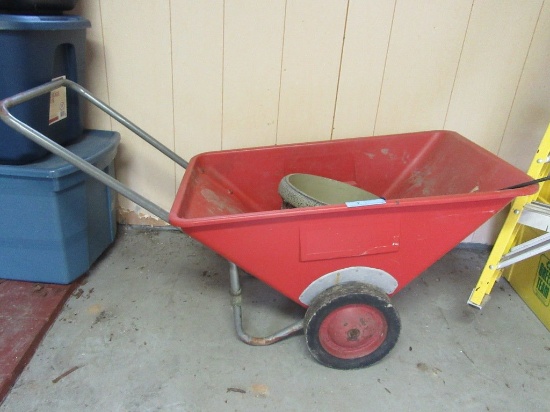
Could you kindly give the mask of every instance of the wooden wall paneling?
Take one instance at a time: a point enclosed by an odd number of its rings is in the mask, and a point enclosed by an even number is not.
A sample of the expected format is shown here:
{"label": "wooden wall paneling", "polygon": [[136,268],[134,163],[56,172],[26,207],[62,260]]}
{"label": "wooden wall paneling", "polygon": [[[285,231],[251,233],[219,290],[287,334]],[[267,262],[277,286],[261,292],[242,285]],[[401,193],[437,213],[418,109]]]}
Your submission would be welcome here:
{"label": "wooden wall paneling", "polygon": [[[473,9],[447,117],[445,128],[455,130],[491,151],[497,152],[501,144],[507,121],[540,11],[541,1],[516,2],[511,0],[505,1],[494,0],[475,3]],[[474,232],[468,240],[472,242],[489,244],[493,243],[502,224],[502,213]]]}
{"label": "wooden wall paneling", "polygon": [[227,149],[275,144],[278,110],[278,106],[285,12],[285,0],[279,0],[268,2],[259,2],[255,0],[226,0],[224,18],[224,58],[223,81],[223,115],[222,148]]}
{"label": "wooden wall paneling", "polygon": [[540,10],[542,1],[487,0],[474,3],[471,17],[445,125],[445,128],[457,131],[489,150],[496,152],[500,146],[514,97]]}
{"label": "wooden wall paneling", "polygon": [[[183,0],[171,1],[172,59],[174,106],[175,147],[178,154],[188,160],[193,156],[203,152],[221,149],[222,111],[223,30],[223,2],[215,0],[193,1]],[[184,172],[177,167],[176,174],[176,185],[178,185]]]}
{"label": "wooden wall paneling", "polygon": [[367,2],[360,0],[350,0],[346,28],[334,122],[333,138],[343,138],[373,135],[375,122],[390,33],[395,5],[395,1]]}
{"label": "wooden wall paneling", "polygon": [[288,1],[286,14],[279,109],[277,132],[277,144],[330,139],[333,119],[347,5],[347,0],[305,0],[303,1]]}
{"label": "wooden wall paneling", "polygon": [[[171,57],[170,36],[170,9],[168,0],[151,2],[146,0],[101,1],[108,85],[111,105],[117,110],[169,147],[174,148]],[[123,139],[117,159],[117,175],[120,180],[163,207],[169,209],[175,196],[174,166],[161,154],[117,123],[113,122],[114,128],[120,131]],[[137,218],[148,213],[123,198],[120,204],[130,217]]]}
{"label": "wooden wall paneling", "polygon": [[546,0],[541,12],[518,87],[498,155],[515,165],[523,170],[527,170],[544,133],[550,121],[550,2]]}
{"label": "wooden wall paneling", "polygon": [[446,112],[468,22],[472,2],[449,0],[435,2],[430,0],[399,0],[396,5],[377,118],[375,128],[375,134],[397,133],[439,128],[443,126]]}
{"label": "wooden wall paneling", "polygon": [[[515,1],[511,0],[460,1],[398,0],[371,3],[358,0],[277,0],[259,5],[250,0],[206,0],[198,3],[190,0],[91,0],[79,3],[73,13],[89,18],[93,27],[87,31],[87,88],[187,159],[198,153],[219,149],[442,128],[455,129],[519,167],[526,168],[550,118],[548,67],[550,62],[550,3],[542,0]],[[87,109],[86,126],[105,129],[113,127],[124,135],[117,162],[118,176],[127,185],[169,209],[183,172],[170,161],[97,110]],[[497,226],[490,221],[467,239],[488,244]],[[149,214],[123,200],[122,207],[137,216]]]}
{"label": "wooden wall paneling", "polygon": [[[91,28],[87,29],[86,36],[86,74],[85,79],[82,85],[86,88],[96,97],[108,104],[109,104],[109,97],[105,61],[103,31],[101,13],[101,3],[98,1],[88,1],[84,2],[79,2],[71,14],[79,15],[87,19],[91,22]],[[112,127],[111,118],[101,110],[90,104],[86,104],[84,111],[84,123],[85,127],[105,130],[111,130]]]}

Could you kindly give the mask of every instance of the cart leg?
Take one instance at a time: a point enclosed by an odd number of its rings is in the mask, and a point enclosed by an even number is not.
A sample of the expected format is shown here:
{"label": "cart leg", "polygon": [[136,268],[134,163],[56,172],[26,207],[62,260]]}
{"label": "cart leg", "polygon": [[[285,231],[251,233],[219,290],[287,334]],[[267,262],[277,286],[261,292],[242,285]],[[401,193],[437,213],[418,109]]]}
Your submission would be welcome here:
{"label": "cart leg", "polygon": [[232,298],[231,302],[233,310],[235,328],[239,339],[244,343],[255,346],[266,346],[275,343],[299,332],[303,330],[303,319],[277,332],[270,336],[264,337],[253,337],[244,332],[242,325],[242,301],[241,288],[237,266],[233,263],[229,261],[230,265],[229,271],[230,279],[230,291]]}

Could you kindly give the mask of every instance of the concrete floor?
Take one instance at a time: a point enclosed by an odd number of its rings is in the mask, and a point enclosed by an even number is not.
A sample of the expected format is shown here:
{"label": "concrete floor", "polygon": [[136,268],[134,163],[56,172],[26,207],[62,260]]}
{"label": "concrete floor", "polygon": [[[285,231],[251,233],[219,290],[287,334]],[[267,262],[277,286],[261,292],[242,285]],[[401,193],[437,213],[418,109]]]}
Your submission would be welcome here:
{"label": "concrete floor", "polygon": [[[2,405],[0,411],[293,411],[429,411],[549,411],[550,334],[503,279],[495,288],[490,303],[481,311],[468,307],[466,301],[486,259],[486,251],[461,247],[454,250],[392,299],[403,320],[401,336],[394,350],[378,364],[365,369],[350,371],[333,370],[317,364],[310,356],[301,334],[269,347],[250,347],[238,341],[234,333],[228,288],[227,262],[208,249],[177,231],[122,229],[115,244],[92,269],[86,283],[69,300],[27,367]],[[252,277],[243,277],[245,329],[254,334],[268,334],[304,316],[302,309]]]}

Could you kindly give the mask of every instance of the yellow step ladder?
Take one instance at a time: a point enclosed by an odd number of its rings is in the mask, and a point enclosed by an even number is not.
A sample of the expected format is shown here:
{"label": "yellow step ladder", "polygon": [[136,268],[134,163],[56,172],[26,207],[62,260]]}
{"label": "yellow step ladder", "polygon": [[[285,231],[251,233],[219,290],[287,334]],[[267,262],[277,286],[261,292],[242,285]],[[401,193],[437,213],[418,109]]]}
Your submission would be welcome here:
{"label": "yellow step ladder", "polygon": [[[500,279],[503,269],[518,262],[546,251],[550,250],[550,191],[550,182],[539,183],[539,189],[534,195],[518,197],[514,200],[508,215],[478,281],[469,298],[468,304],[480,308],[485,304],[496,281]],[[534,180],[546,178],[550,173],[550,125],[549,125],[527,172]],[[522,225],[533,227],[546,233],[526,242],[518,244],[519,232]]]}

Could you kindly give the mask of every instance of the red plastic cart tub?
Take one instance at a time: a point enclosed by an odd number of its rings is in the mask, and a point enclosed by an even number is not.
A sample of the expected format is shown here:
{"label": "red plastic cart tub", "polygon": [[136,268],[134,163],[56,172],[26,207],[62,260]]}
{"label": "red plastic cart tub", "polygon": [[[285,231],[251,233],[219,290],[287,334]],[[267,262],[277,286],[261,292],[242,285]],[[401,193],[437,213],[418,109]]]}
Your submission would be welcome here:
{"label": "red plastic cart tub", "polygon": [[[458,134],[447,131],[425,132],[205,153],[192,158],[182,181],[170,213],[170,222],[246,271],[301,305],[300,295],[313,281],[328,273],[349,267],[361,266],[382,269],[398,280],[397,292],[517,196],[531,194],[537,190],[536,185],[515,189],[501,190],[506,187],[531,180],[528,175]],[[347,208],[346,204],[281,210],[282,200],[277,191],[280,180],[289,173],[307,173],[326,177],[355,185],[386,199],[386,204]]]}

